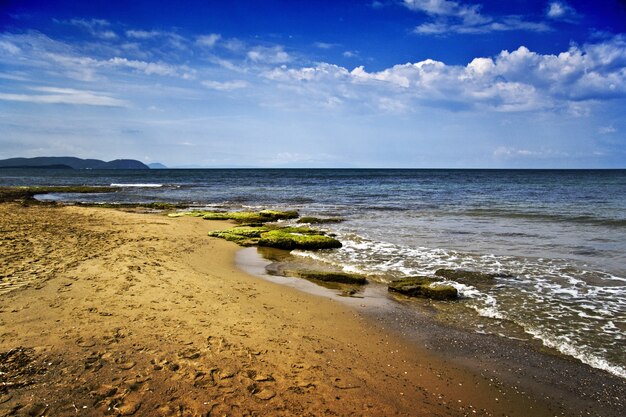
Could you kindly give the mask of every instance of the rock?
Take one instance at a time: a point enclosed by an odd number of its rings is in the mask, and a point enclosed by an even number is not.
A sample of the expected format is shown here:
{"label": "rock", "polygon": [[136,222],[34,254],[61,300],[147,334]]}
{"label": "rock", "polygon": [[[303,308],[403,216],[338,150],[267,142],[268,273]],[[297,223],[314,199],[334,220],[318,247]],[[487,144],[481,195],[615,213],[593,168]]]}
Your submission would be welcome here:
{"label": "rock", "polygon": [[272,230],[262,233],[258,243],[259,246],[271,247],[280,249],[291,250],[295,249],[314,250],[339,248],[343,245],[338,240],[307,228],[284,228],[280,229]]}
{"label": "rock", "polygon": [[388,291],[402,294],[411,297],[424,297],[439,300],[445,300],[456,299],[458,296],[458,292],[454,286],[439,283],[439,278],[418,276],[394,281],[388,285]]}
{"label": "rock", "polygon": [[253,246],[257,244],[262,233],[269,231],[267,227],[262,226],[258,227],[241,226],[225,230],[209,232],[209,236],[217,237],[240,244],[242,246]]}
{"label": "rock", "polygon": [[35,404],[30,404],[25,407],[21,410],[20,410],[22,414],[23,415],[31,417],[41,417],[46,415],[46,410],[47,412],[48,407],[46,404],[40,403],[33,403]]}
{"label": "rock", "polygon": [[468,285],[483,284],[493,284],[495,278],[505,276],[507,275],[502,274],[486,273],[460,269],[447,269],[443,268],[437,270],[434,275],[445,278],[449,280],[453,280],[460,283]]}
{"label": "rock", "polygon": [[134,401],[127,398],[126,398],[123,405],[117,407],[117,411],[119,415],[124,416],[134,415],[139,409],[141,406],[141,401],[137,400]]}
{"label": "rock", "polygon": [[260,391],[255,393],[254,392],[255,397],[261,400],[267,401],[275,397],[276,393],[269,389],[265,388]]}
{"label": "rock", "polygon": [[285,270],[284,273],[289,276],[293,276],[306,279],[311,279],[320,281],[362,285],[367,283],[366,277],[362,275],[358,274],[342,272],[324,271],[298,270]]}
{"label": "rock", "polygon": [[201,352],[197,349],[196,348],[190,347],[179,352],[178,355],[180,358],[185,359],[191,360],[199,358],[201,356]]}
{"label": "rock", "polygon": [[169,214],[168,217],[177,217],[186,216],[201,217],[208,220],[233,220],[242,224],[262,224],[279,220],[292,219],[298,218],[299,215],[297,211],[287,211],[263,210],[258,212],[230,212],[208,211],[189,211]]}
{"label": "rock", "polygon": [[422,287],[422,291],[421,295],[427,298],[438,300],[453,300],[458,298],[458,291],[454,286],[446,284],[433,283],[426,286]]}
{"label": "rock", "polygon": [[321,218],[310,216],[307,216],[297,219],[297,223],[317,224],[332,223],[339,223],[344,221],[344,219],[338,218]]}

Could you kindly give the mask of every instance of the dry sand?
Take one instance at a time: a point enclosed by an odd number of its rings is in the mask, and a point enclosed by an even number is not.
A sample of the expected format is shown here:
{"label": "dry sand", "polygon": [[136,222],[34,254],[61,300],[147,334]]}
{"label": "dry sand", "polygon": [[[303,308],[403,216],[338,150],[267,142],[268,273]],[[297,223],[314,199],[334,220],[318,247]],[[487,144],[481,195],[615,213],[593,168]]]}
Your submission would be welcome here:
{"label": "dry sand", "polygon": [[189,217],[173,219],[161,215],[75,207],[26,207],[0,203],[0,415],[96,416],[100,415],[183,416],[218,415],[354,415],[389,416],[502,415],[537,416],[555,414],[541,399],[529,398],[509,387],[490,384],[489,380],[384,331],[349,307],[325,298],[313,296],[248,275],[234,266],[237,245],[206,236],[208,231],[231,226],[225,222],[213,222]]}

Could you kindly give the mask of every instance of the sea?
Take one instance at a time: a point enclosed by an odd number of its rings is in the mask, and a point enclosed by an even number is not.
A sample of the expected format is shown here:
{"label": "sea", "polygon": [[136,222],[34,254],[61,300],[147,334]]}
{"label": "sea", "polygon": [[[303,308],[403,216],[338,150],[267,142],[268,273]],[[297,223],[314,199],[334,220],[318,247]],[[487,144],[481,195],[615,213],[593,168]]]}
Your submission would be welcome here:
{"label": "sea", "polygon": [[341,249],[313,252],[293,252],[293,256],[316,259],[347,271],[366,273],[373,281],[384,283],[412,275],[431,275],[439,268],[463,269],[498,274],[492,283],[462,284],[451,280],[461,297],[446,314],[473,331],[530,340],[626,379],[626,170],[468,170],[432,169],[235,169],[91,170],[1,169],[0,185],[96,185],[117,187],[117,192],[104,194],[52,194],[41,198],[63,202],[120,203],[169,202],[187,204],[199,208],[226,210],[295,209],[302,215],[344,218],[343,223],[323,224],[323,229],[336,234],[343,245]]}

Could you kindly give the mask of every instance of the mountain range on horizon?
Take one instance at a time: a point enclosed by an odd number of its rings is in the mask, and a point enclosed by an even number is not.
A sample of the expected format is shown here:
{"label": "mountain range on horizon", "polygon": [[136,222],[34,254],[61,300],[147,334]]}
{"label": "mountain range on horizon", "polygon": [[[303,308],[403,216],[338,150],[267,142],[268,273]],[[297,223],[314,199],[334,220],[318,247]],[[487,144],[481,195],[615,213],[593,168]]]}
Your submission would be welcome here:
{"label": "mountain range on horizon", "polygon": [[106,161],[95,159],[83,159],[75,157],[42,157],[26,158],[19,157],[0,160],[0,168],[37,168],[60,169],[129,169],[133,170],[138,169],[151,169],[149,166],[137,160],[129,159],[117,159],[110,161]]}

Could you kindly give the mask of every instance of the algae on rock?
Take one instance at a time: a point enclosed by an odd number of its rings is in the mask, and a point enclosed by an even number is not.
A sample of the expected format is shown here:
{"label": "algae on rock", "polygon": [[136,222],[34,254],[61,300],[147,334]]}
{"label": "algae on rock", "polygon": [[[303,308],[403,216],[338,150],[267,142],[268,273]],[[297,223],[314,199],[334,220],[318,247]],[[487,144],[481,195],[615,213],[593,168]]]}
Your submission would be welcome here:
{"label": "algae on rock", "polygon": [[321,232],[306,228],[298,228],[288,227],[290,228],[275,229],[261,234],[258,245],[288,250],[298,249],[307,250],[314,250],[340,248],[342,246],[341,242],[329,236],[325,235]]}
{"label": "algae on rock", "polygon": [[224,230],[209,232],[209,236],[216,237],[237,243],[242,246],[253,246],[257,244],[262,233],[270,230],[266,227],[262,226],[259,227],[243,226],[233,228]]}
{"label": "algae on rock", "polygon": [[410,277],[394,281],[388,285],[388,292],[394,292],[411,297],[424,297],[437,300],[447,300],[456,299],[458,296],[458,291],[454,286],[446,284],[441,284],[439,278],[418,276],[416,277]]}
{"label": "algae on rock", "polygon": [[257,246],[289,250],[295,249],[310,250],[329,249],[341,247],[341,242],[329,236],[327,236],[321,231],[305,227],[282,227],[269,225],[271,226],[241,226],[219,231],[209,232],[210,236],[216,237],[235,242],[243,246]]}
{"label": "algae on rock", "polygon": [[242,211],[229,212],[213,211],[193,211],[174,213],[167,215],[171,217],[179,217],[184,216],[201,217],[207,220],[233,220],[241,224],[262,224],[279,220],[293,219],[298,218],[299,215],[297,211],[287,211],[263,210],[258,212]]}
{"label": "algae on rock", "polygon": [[312,280],[316,280],[326,282],[333,282],[347,284],[353,284],[362,285],[367,283],[366,277],[362,275],[358,274],[344,272],[326,271],[302,270],[293,270],[288,269],[284,270],[284,275],[290,276]]}

